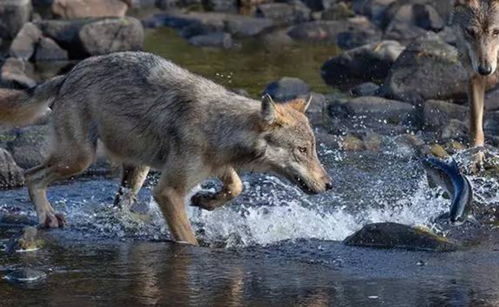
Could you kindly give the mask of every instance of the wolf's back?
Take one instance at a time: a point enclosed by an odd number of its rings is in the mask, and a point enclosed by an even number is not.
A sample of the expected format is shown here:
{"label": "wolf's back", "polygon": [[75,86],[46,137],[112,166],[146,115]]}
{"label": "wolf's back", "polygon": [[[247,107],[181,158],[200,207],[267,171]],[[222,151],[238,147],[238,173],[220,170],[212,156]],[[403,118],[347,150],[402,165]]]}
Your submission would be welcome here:
{"label": "wolf's back", "polygon": [[65,76],[57,76],[41,84],[27,90],[0,89],[0,124],[6,124],[16,126],[26,125],[32,123],[49,111],[49,107],[65,79]]}

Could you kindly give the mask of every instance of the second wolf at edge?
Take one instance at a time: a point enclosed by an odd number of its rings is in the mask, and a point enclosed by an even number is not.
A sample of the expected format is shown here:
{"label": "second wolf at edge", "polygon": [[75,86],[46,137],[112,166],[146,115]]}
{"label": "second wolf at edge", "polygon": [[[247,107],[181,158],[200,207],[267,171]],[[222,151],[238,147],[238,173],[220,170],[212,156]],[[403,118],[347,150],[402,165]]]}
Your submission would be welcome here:
{"label": "second wolf at edge", "polygon": [[211,81],[193,74],[158,56],[141,52],[124,52],[89,58],[76,65],[67,75],[57,77],[29,91],[0,90],[0,122],[18,125],[30,123],[46,112],[49,107],[53,110],[53,142],[50,155],[44,164],[27,171],[26,179],[30,196],[35,206],[40,223],[49,227],[61,227],[64,222],[63,216],[55,212],[46,195],[47,186],[53,182],[82,172],[93,162],[98,139],[102,142],[113,159],[123,162],[123,178],[115,203],[128,205],[133,202],[151,167],[162,171],[161,178],[153,193],[176,241],[198,244],[185,210],[184,198],[191,189],[208,177],[217,176],[224,185],[217,193],[197,193],[192,198],[192,204],[211,211],[241,194],[243,187],[237,172],[244,170],[270,172],[283,176],[298,185],[307,193],[320,193],[332,188],[331,178],[318,160],[314,135],[305,113],[309,102],[299,99],[283,104],[275,104],[268,95],[260,102],[238,95]]}

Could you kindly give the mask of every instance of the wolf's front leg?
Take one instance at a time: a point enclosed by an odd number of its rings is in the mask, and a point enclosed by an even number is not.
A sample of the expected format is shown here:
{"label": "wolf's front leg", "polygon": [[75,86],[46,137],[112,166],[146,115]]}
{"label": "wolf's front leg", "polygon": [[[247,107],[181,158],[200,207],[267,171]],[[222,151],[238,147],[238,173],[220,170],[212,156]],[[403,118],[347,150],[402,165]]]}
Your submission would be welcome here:
{"label": "wolf's front leg", "polygon": [[[470,113],[470,142],[473,147],[484,147],[484,142],[483,120],[484,112],[485,86],[486,85],[484,77],[472,77],[470,80],[468,93],[471,112]],[[480,151],[474,157],[472,163],[471,170],[475,172],[479,171],[483,167],[484,153]]]}
{"label": "wolf's front leg", "polygon": [[223,185],[222,189],[218,192],[214,193],[208,192],[199,192],[194,195],[191,199],[191,205],[207,210],[212,211],[238,196],[243,190],[243,185],[240,178],[235,170],[231,166],[230,168],[225,169],[222,174],[219,178],[222,181]]}

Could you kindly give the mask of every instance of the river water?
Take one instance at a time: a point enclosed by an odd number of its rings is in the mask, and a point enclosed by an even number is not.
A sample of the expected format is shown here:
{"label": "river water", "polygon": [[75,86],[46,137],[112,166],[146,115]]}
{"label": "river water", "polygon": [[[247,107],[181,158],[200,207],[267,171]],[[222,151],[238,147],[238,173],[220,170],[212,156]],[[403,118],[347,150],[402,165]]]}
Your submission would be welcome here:
{"label": "river water", "polygon": [[[98,177],[73,179],[52,187],[48,195],[56,209],[66,214],[69,224],[67,228],[44,233],[46,245],[36,252],[8,254],[0,252],[0,276],[16,268],[31,267],[45,272],[49,275],[43,282],[26,285],[0,280],[0,306],[39,305],[81,305],[85,306],[132,305],[163,305],[266,306],[270,305],[327,306],[499,306],[499,240],[493,224],[484,226],[479,242],[453,253],[412,252],[403,250],[377,250],[343,246],[341,241],[367,223],[388,221],[428,227],[444,235],[455,233],[465,236],[469,228],[450,229],[434,222],[435,218],[448,210],[449,202],[439,189],[429,187],[424,173],[417,159],[397,142],[397,137],[383,136],[381,151],[346,152],[329,146],[323,135],[318,133],[319,156],[334,180],[335,188],[324,195],[308,196],[284,180],[266,175],[247,174],[243,176],[245,191],[237,200],[211,213],[187,206],[202,247],[176,245],[170,242],[168,230],[149,192],[156,180],[154,175],[140,193],[139,204],[134,213],[123,213],[112,208],[112,200],[118,184],[114,178]],[[319,77],[319,66],[333,51],[320,46],[292,46],[280,49],[276,55],[265,48],[249,42],[237,52],[189,47],[169,31],[161,30],[148,33],[148,49],[227,86],[246,89],[252,95],[258,95],[266,83],[286,75],[299,77],[310,82],[315,91],[328,92]],[[22,188],[0,192],[0,216],[13,215],[20,217],[15,223],[5,221],[0,224],[0,242],[5,242],[24,225],[36,220],[26,190]],[[498,185],[495,177],[471,177],[481,208],[495,208],[499,204]],[[214,189],[218,183],[209,181],[196,189]],[[459,162],[466,161],[467,152],[455,155]]]}

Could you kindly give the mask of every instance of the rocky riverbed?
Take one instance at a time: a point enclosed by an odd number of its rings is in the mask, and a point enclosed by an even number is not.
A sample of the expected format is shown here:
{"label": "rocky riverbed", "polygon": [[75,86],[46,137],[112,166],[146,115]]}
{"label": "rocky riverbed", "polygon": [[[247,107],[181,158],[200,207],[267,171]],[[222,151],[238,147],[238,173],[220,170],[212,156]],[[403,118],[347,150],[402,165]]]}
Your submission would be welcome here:
{"label": "rocky riverbed", "polygon": [[[114,211],[111,204],[117,185],[115,168],[101,152],[97,161],[84,175],[53,187],[48,194],[57,209],[68,215],[68,229],[36,233],[42,239],[30,240],[33,229],[24,234],[20,229],[36,221],[24,185],[23,171],[42,162],[47,153],[51,116],[25,128],[0,127],[0,206],[0,243],[7,252],[0,252],[0,275],[8,277],[0,283],[0,297],[8,297],[6,304],[61,303],[103,304],[113,302],[144,304],[280,304],[356,306],[361,305],[434,306],[449,305],[493,306],[497,304],[498,196],[499,92],[492,87],[488,90],[485,121],[487,159],[485,171],[472,175],[468,170],[473,150],[469,150],[467,132],[466,73],[458,59],[453,31],[449,24],[454,0],[288,0],[284,1],[224,0],[47,0],[0,1],[0,87],[26,89],[67,70],[86,57],[119,51],[142,50],[153,52],[242,94],[257,98],[267,92],[278,102],[312,94],[313,100],[308,115],[316,132],[320,157],[336,183],[330,194],[308,197],[288,183],[274,177],[248,174],[244,177],[245,193],[230,205],[211,213],[188,208],[203,248],[180,247],[169,243],[169,232],[148,193],[157,178],[153,173],[133,214]],[[450,208],[440,189],[429,187],[417,157],[423,153],[445,158],[452,155],[471,180],[477,197],[472,210],[481,225],[466,224],[456,228],[436,218]],[[43,243],[36,252],[16,252],[26,241]],[[340,243],[350,235],[349,242],[369,248],[347,246]],[[211,181],[198,188],[211,189],[217,185]],[[37,277],[33,284],[18,280]]]}

